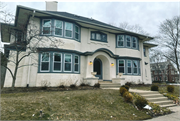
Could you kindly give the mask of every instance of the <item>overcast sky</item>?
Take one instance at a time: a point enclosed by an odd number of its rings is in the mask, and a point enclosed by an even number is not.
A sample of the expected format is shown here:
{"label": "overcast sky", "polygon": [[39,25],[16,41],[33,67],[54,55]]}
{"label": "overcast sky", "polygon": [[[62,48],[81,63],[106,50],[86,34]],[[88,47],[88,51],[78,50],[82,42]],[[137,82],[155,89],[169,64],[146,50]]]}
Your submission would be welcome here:
{"label": "overcast sky", "polygon": [[[132,25],[139,24],[144,30],[150,34],[150,36],[154,36],[157,35],[158,31],[158,27],[162,21],[163,22],[166,19],[170,19],[174,16],[180,15],[180,2],[63,2],[59,1],[58,4],[58,11],[63,11],[75,14],[82,16],[92,18],[107,23],[113,23],[114,25],[119,26],[119,23],[126,22],[127,22]],[[41,10],[45,10],[45,2],[42,1],[38,2],[8,2],[3,1],[8,6],[5,8],[15,14],[16,8],[17,5],[21,5]]]}

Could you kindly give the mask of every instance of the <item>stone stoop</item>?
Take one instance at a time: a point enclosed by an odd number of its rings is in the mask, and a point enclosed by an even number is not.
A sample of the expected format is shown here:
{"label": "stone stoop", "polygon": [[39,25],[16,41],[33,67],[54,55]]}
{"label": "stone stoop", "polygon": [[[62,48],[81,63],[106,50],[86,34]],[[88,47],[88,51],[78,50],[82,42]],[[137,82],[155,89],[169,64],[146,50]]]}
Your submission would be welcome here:
{"label": "stone stoop", "polygon": [[100,88],[104,88],[102,89],[107,88],[120,88],[121,84],[120,86],[120,83],[113,83],[110,81],[99,81],[100,85]]}
{"label": "stone stoop", "polygon": [[138,93],[139,94],[145,98],[150,102],[157,104],[161,107],[167,107],[178,106],[175,104],[173,104],[173,101],[168,99],[168,98],[164,96],[157,91],[143,91],[137,90],[139,91],[133,90],[129,90],[132,92]]}

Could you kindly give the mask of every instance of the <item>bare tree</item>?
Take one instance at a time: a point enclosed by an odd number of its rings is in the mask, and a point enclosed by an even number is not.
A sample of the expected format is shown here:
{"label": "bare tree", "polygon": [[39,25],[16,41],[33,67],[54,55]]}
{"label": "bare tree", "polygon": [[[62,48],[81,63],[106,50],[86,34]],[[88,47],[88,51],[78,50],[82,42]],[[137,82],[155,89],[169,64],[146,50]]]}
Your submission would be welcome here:
{"label": "bare tree", "polygon": [[143,30],[143,28],[139,25],[138,24],[132,25],[128,24],[130,23],[124,22],[122,23],[121,24],[120,22],[119,27],[125,30],[137,33],[145,35],[149,35],[147,32]]}
{"label": "bare tree", "polygon": [[[40,36],[41,31],[40,30],[37,25],[35,21],[34,22],[34,17],[31,17],[28,22],[22,22],[22,20],[21,19],[21,23],[17,23],[18,27],[15,28],[15,27],[5,21],[6,23],[1,25],[2,28],[3,26],[3,31],[1,31],[5,34],[3,35],[8,34],[11,36],[10,44],[6,46],[5,46],[8,51],[9,48],[9,52],[8,55],[6,59],[8,63],[9,64],[5,65],[1,64],[1,66],[4,66],[10,73],[12,77],[12,89],[14,89],[18,70],[19,69],[25,66],[37,66],[37,61],[34,56],[38,56],[36,55],[38,52],[38,48],[58,48],[63,45],[63,42],[61,40],[54,37],[44,36]],[[23,59],[27,58],[26,57],[34,59],[34,63],[30,63],[26,64],[21,63]],[[33,13],[27,13],[23,16],[29,16]],[[11,65],[11,67],[7,66],[10,65]],[[26,24],[21,24],[24,23]],[[42,31],[45,32],[47,31]]]}

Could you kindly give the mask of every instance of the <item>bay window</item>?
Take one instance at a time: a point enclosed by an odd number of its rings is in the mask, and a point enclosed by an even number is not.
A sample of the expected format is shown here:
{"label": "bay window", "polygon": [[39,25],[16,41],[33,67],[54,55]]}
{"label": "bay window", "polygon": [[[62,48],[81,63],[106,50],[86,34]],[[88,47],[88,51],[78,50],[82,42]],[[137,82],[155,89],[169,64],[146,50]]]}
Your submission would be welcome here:
{"label": "bay window", "polygon": [[117,46],[119,47],[123,47],[124,45],[124,36],[122,35],[118,35],[117,38]]}
{"label": "bay window", "polygon": [[42,31],[43,35],[50,35],[51,33],[51,20],[49,19],[43,19],[42,24]]}
{"label": "bay window", "polygon": [[65,22],[65,36],[71,38],[72,38],[72,35],[73,27],[72,23]]}
{"label": "bay window", "polygon": [[131,37],[127,35],[126,38],[126,45],[127,47],[131,47]]}
{"label": "bay window", "polygon": [[136,74],[138,73],[138,65],[137,61],[133,61],[133,73]]}
{"label": "bay window", "polygon": [[128,72],[127,73],[131,74],[132,72],[131,73],[132,65],[132,61],[131,60],[127,60],[127,70]]}
{"label": "bay window", "polygon": [[78,69],[79,65],[79,56],[75,55],[74,58],[74,70],[75,72],[79,72],[79,67]]}
{"label": "bay window", "polygon": [[61,70],[61,65],[62,61],[61,63],[62,57],[60,53],[54,53],[53,60],[53,71],[55,71],[60,72]]}
{"label": "bay window", "polygon": [[131,47],[136,48],[137,48],[137,38],[136,37],[132,37],[133,41],[133,46]]}
{"label": "bay window", "polygon": [[72,70],[72,55],[70,54],[64,54],[64,71],[67,72],[71,72]]}
{"label": "bay window", "polygon": [[49,70],[50,57],[49,53],[42,53],[41,56],[41,71],[44,72],[48,72]]}
{"label": "bay window", "polygon": [[55,35],[63,36],[62,35],[63,30],[62,32],[63,29],[63,22],[59,20],[55,20]]}
{"label": "bay window", "polygon": [[118,70],[119,68],[119,73],[124,73],[125,71],[124,72],[125,68],[124,69],[125,65],[124,60],[119,60],[119,65],[118,63],[119,67]]}
{"label": "bay window", "polygon": [[79,40],[79,27],[77,26],[75,26],[75,39],[78,40]]}

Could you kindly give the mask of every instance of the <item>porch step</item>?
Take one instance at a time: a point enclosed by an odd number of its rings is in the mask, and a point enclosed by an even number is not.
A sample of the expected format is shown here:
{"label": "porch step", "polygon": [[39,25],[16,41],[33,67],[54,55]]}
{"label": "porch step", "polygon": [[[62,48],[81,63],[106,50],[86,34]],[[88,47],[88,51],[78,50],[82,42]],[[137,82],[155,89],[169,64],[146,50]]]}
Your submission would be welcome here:
{"label": "porch step", "polygon": [[146,98],[148,101],[153,102],[166,100],[169,98],[165,97],[157,97],[159,98],[155,97],[157,98]]}
{"label": "porch step", "polygon": [[118,83],[100,83],[100,88],[120,88],[121,85]]}
{"label": "porch step", "polygon": [[164,105],[158,105],[161,107],[169,107],[178,106],[175,104],[168,104]]}

